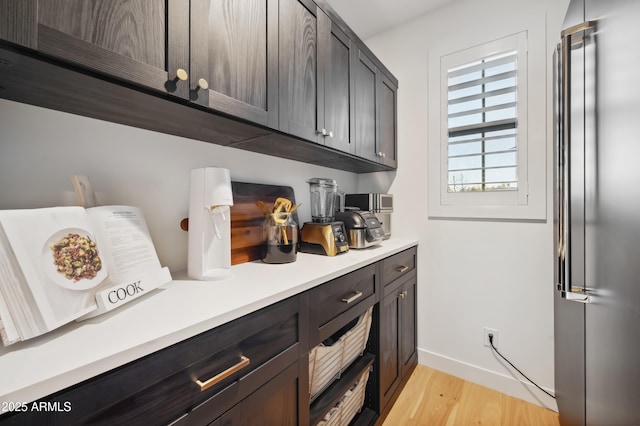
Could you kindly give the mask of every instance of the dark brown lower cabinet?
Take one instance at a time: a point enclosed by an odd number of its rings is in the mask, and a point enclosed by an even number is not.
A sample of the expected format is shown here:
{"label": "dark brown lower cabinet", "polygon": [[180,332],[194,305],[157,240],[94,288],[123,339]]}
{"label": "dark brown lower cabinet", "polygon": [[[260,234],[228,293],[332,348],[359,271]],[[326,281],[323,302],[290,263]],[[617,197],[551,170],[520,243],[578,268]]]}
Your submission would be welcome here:
{"label": "dark brown lower cabinet", "polygon": [[[13,413],[0,416],[0,425],[58,424],[63,425],[112,425],[121,424],[245,426],[260,425],[315,425],[351,390],[368,374],[363,406],[352,420],[351,425],[374,425],[382,421],[417,361],[416,342],[416,249],[412,248],[347,274],[295,296],[269,306],[44,398],[38,401],[51,406],[70,404],[70,411]],[[312,402],[310,393],[309,352],[315,346],[348,331],[368,311],[371,323],[367,346]]]}
{"label": "dark brown lower cabinet", "polygon": [[296,361],[238,404],[213,421],[210,420],[211,406],[223,402],[213,399],[204,403],[170,425],[173,426],[200,425],[223,426],[235,426],[272,425],[293,426],[308,423],[308,414],[298,409],[299,394],[304,388],[301,382],[301,374],[304,378],[304,370],[307,366],[303,359]]}
{"label": "dark brown lower cabinet", "polygon": [[71,409],[67,411],[45,412],[31,411],[0,416],[0,424],[14,424],[18,425],[49,424],[72,425],[77,424],[110,425],[148,424],[153,425],[168,424],[188,413],[197,413],[189,424],[208,424],[251,395],[299,360],[307,351],[307,321],[301,319],[306,313],[307,307],[301,304],[301,296],[294,296],[203,333],[44,398],[40,402],[45,404],[68,403]]}
{"label": "dark brown lower cabinet", "polygon": [[304,424],[303,413],[298,410],[298,395],[301,387],[299,371],[302,363],[297,362],[281,373],[241,403],[234,407],[229,414],[222,417],[221,426],[233,426],[271,425],[294,426],[300,424]]}
{"label": "dark brown lower cabinet", "polygon": [[385,413],[389,409],[417,362],[416,337],[416,299],[417,277],[415,271],[387,285],[384,289],[380,305],[379,380],[379,393],[381,412]]}

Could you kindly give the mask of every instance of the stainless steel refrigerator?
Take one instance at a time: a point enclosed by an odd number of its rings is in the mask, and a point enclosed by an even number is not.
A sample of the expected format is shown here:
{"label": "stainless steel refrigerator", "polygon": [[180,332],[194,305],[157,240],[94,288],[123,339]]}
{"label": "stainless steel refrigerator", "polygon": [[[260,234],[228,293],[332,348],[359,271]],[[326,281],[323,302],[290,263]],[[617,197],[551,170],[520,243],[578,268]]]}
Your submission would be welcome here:
{"label": "stainless steel refrigerator", "polygon": [[570,3],[556,57],[556,119],[557,129],[555,186],[556,238],[555,357],[555,385],[561,425],[640,425],[640,30],[640,0],[577,0]]}

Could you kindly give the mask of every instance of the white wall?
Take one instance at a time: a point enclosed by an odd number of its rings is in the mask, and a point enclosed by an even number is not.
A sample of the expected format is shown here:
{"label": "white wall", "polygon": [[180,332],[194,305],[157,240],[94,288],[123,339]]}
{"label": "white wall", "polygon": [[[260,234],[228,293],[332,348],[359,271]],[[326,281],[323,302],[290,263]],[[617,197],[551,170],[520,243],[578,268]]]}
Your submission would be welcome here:
{"label": "white wall", "polygon": [[357,178],[355,174],[225,147],[50,110],[0,99],[0,209],[32,208],[76,204],[76,199],[70,179],[73,174],[84,174],[89,176],[100,204],[123,204],[140,206],[144,212],[161,262],[173,272],[186,269],[187,255],[187,234],[178,227],[181,219],[188,216],[189,173],[192,168],[210,166],[230,168],[232,180],[245,182],[293,186],[297,202],[303,203],[299,210],[300,222],[310,220],[309,191],[305,180],[312,177],[328,177],[336,179],[341,190],[352,192],[356,191]]}
{"label": "white wall", "polygon": [[[525,386],[514,380],[510,369],[483,345],[483,327],[498,329],[499,349],[514,363],[542,386],[550,390],[554,389],[553,338],[553,265],[552,182],[551,76],[552,54],[568,1],[546,0],[536,2],[524,0],[461,0],[366,41],[399,80],[398,108],[399,168],[394,178],[388,174],[361,175],[358,179],[360,188],[374,189],[382,183],[389,183],[396,202],[393,219],[394,235],[419,238],[418,325],[418,343],[421,363],[535,403],[557,409],[554,401],[531,386]],[[546,163],[547,220],[542,222],[508,221],[438,220],[427,219],[428,149],[430,125],[439,125],[427,121],[431,82],[427,82],[429,52],[450,52],[496,39],[524,29],[532,16],[539,16],[546,25],[546,31],[536,31],[543,39],[546,32],[547,57],[529,57],[529,61],[547,61],[547,82],[529,92],[529,96],[542,97],[547,106],[546,121],[529,122],[529,128],[546,129],[546,142],[543,134],[538,143],[546,143]]]}

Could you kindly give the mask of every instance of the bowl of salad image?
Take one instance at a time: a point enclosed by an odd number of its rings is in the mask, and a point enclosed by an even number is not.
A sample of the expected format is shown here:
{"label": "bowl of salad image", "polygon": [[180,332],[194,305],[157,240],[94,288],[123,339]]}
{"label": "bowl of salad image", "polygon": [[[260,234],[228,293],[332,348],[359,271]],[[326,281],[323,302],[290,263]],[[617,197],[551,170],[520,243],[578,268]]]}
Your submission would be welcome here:
{"label": "bowl of salad image", "polygon": [[55,233],[46,240],[43,249],[43,265],[46,275],[56,284],[64,288],[72,290],[88,290],[100,284],[107,276],[106,268],[103,264],[95,238],[86,230],[78,228],[66,228]]}

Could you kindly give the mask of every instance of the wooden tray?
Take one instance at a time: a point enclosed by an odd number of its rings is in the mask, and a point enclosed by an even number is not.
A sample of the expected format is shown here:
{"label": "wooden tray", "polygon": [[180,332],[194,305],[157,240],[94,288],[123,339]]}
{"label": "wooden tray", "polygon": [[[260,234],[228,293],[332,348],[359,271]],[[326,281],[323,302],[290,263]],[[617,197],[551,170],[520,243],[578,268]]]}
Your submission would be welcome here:
{"label": "wooden tray", "polygon": [[[264,215],[261,209],[256,205],[256,201],[262,201],[268,205],[272,205],[278,197],[288,198],[295,205],[295,198],[293,188],[286,186],[269,185],[238,182],[232,182],[232,188],[234,204],[231,208],[231,263],[234,265],[255,260],[262,258],[263,245],[266,240],[263,236],[263,229]],[[299,225],[297,212],[293,212],[293,218]]]}

